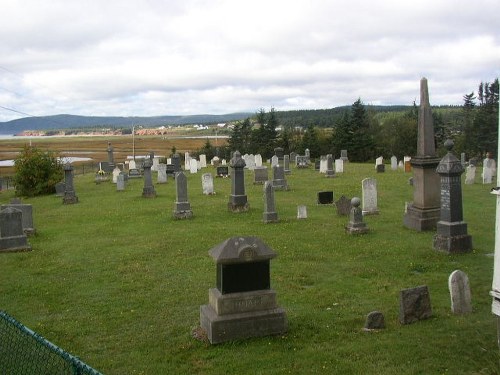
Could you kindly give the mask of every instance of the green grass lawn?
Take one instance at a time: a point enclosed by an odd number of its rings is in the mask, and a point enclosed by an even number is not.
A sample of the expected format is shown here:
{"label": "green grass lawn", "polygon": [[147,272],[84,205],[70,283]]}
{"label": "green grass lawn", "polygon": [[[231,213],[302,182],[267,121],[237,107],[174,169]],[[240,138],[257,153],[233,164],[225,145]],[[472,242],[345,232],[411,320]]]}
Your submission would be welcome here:
{"label": "green grass lawn", "polygon": [[[335,179],[328,179],[316,171],[294,169],[288,179],[290,191],[275,191],[279,224],[262,223],[263,194],[262,185],[253,185],[253,172],[246,173],[246,190],[250,206],[250,212],[234,214],[227,211],[230,189],[230,179],[215,179],[216,196],[202,195],[201,174],[187,174],[189,198],[194,215],[192,220],[174,220],[175,183],[170,177],[166,185],[156,185],[157,199],[142,199],[143,180],[130,180],[125,192],[118,192],[112,183],[94,184],[93,175],[75,176],[75,190],[80,202],[74,205],[63,205],[61,197],[49,196],[22,200],[33,205],[37,235],[30,239],[33,252],[0,254],[0,307],[27,326],[105,374],[316,374],[491,374],[499,372],[499,354],[496,335],[496,317],[492,315],[490,291],[493,269],[495,214],[495,197],[488,192],[492,185],[463,185],[464,217],[473,240],[474,252],[464,255],[448,255],[434,251],[432,245],[433,232],[417,233],[402,226],[405,201],[412,201],[412,187],[408,185],[409,174],[389,170],[381,174],[376,174],[373,164],[349,164]],[[252,339],[213,346],[192,337],[192,330],[199,325],[199,306],[208,303],[208,289],[215,286],[215,265],[207,251],[231,236],[258,236],[279,254],[271,263],[271,284],[277,293],[279,305],[287,311],[289,330],[285,335]],[[343,231],[348,218],[338,216],[333,206],[317,206],[316,193],[322,190],[334,190],[336,201],[341,195],[361,197],[361,180],[367,177],[377,178],[379,215],[365,217],[371,232],[362,236],[349,236]],[[431,319],[402,327],[398,321],[399,290],[420,285],[429,285],[433,311]],[[456,268],[468,273],[472,288],[473,313],[467,316],[451,315],[447,276]],[[385,313],[387,329],[369,333],[362,331],[366,315],[375,309]],[[296,220],[298,205],[307,205],[308,219]],[[14,192],[1,192],[0,203],[10,202]]]}

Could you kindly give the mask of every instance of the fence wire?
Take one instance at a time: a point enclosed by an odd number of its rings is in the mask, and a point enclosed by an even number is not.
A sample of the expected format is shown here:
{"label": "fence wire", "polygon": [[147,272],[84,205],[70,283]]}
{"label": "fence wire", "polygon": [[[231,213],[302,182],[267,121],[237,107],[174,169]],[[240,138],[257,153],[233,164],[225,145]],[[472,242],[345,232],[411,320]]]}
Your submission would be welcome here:
{"label": "fence wire", "polygon": [[103,375],[84,363],[76,357],[63,350],[28,328],[3,311],[0,311],[0,374],[19,375],[92,375]]}

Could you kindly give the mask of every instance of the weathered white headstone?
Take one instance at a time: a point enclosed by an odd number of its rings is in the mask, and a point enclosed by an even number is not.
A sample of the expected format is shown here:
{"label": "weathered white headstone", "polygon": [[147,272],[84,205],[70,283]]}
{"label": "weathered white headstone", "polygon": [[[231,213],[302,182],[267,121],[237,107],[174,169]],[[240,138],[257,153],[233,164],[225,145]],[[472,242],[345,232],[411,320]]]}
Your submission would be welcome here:
{"label": "weathered white headstone", "polygon": [[343,173],[343,169],[344,161],[341,159],[336,159],[335,162],[335,172],[338,173]]}
{"label": "weathered white headstone", "polygon": [[155,156],[152,161],[153,163],[151,170],[153,171],[157,171],[158,170],[158,166],[159,164],[160,158],[159,156]]}
{"label": "weathered white headstone", "polygon": [[472,165],[468,165],[466,169],[465,185],[466,184],[474,184],[475,182],[476,166]]}
{"label": "weathered white headstone", "polygon": [[396,156],[392,156],[391,159],[391,170],[397,170],[398,168],[398,163],[397,158]]}
{"label": "weathered white headstone", "polygon": [[118,167],[116,167],[113,169],[112,176],[112,182],[116,184],[117,182],[117,178],[121,171]]}
{"label": "weathered white headstone", "polygon": [[307,206],[303,205],[299,205],[297,208],[297,219],[306,219],[307,217]]}
{"label": "weathered white headstone", "polygon": [[221,164],[222,165],[224,166],[228,164],[227,163],[226,159],[222,159]]}
{"label": "weathered white headstone", "polygon": [[262,167],[262,156],[260,154],[256,154],[255,157],[255,167]]}
{"label": "weathered white headstone", "polygon": [[132,169],[138,169],[136,168],[136,164],[135,160],[130,160],[129,163],[129,170]]}
{"label": "weathered white headstone", "polygon": [[404,164],[403,160],[400,160],[398,164],[398,168],[400,169],[404,169]]}
{"label": "weathered white headstone", "polygon": [[279,163],[279,161],[278,156],[274,155],[271,159],[271,167],[277,166]]}
{"label": "weathered white headstone", "polygon": [[482,173],[483,184],[491,184],[495,173],[496,167],[494,159],[486,158],[483,162],[483,175]]}
{"label": "weathered white headstone", "polygon": [[167,181],[167,165],[162,163],[160,163],[157,168],[158,172],[157,177],[157,181],[159,184],[166,183]]}
{"label": "weathered white headstone", "polygon": [[454,270],[450,275],[448,281],[448,285],[450,293],[451,301],[451,309],[454,314],[464,314],[471,313],[472,311],[470,286],[468,277],[463,271],[459,270]]}
{"label": "weathered white headstone", "polygon": [[206,156],[205,154],[200,154],[199,157],[199,168],[205,168],[207,167]]}
{"label": "weathered white headstone", "polygon": [[204,173],[202,176],[202,186],[203,194],[207,195],[211,195],[215,194],[214,190],[214,186],[213,177],[211,173]]}
{"label": "weathered white headstone", "polygon": [[372,178],[367,178],[362,180],[362,206],[363,204],[362,211],[363,215],[379,214],[377,203],[377,181]]}
{"label": "weathered white headstone", "polygon": [[190,170],[191,166],[191,158],[189,152],[185,152],[185,156],[184,159],[185,165],[184,169],[186,170]]}
{"label": "weathered white headstone", "polygon": [[381,156],[377,158],[376,157],[375,168],[376,170],[377,168],[377,166],[383,164],[383,157]]}
{"label": "weathered white headstone", "polygon": [[327,157],[323,155],[320,158],[320,167],[319,172],[322,173],[326,173],[327,169]]}
{"label": "weathered white headstone", "polygon": [[190,173],[195,174],[193,173],[197,173],[198,169],[198,161],[196,159],[192,158],[191,160],[190,158]]}

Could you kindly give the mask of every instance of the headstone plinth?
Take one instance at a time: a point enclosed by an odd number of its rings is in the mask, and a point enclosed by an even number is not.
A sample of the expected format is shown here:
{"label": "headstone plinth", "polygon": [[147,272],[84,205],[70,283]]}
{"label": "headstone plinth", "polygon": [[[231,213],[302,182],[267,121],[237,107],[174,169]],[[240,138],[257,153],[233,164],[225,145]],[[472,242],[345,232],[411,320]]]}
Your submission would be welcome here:
{"label": "headstone plinth", "polygon": [[440,219],[437,224],[437,233],[434,237],[433,243],[434,249],[448,253],[464,253],[472,251],[472,237],[467,234],[467,225],[463,220],[461,177],[464,169],[460,161],[450,152],[453,147],[453,142],[449,140],[444,143],[448,151],[439,164],[436,171],[441,177],[441,200]]}
{"label": "headstone plinth", "polygon": [[249,206],[246,193],[245,195],[244,172],[245,162],[241,155],[239,151],[235,151],[232,158],[230,162],[230,167],[232,168],[231,177],[231,193],[229,198],[228,207],[229,211],[236,212],[245,212],[249,210]]}
{"label": "headstone plinth", "polygon": [[8,207],[0,211],[0,252],[11,252],[30,251],[32,246],[28,242],[27,237],[23,230],[22,218],[23,212],[13,207]]}
{"label": "headstone plinth", "polygon": [[[439,163],[439,159],[436,154],[435,145],[433,119],[429,99],[427,81],[424,77],[420,83],[420,104],[418,118],[418,128],[417,155],[411,159],[410,163],[413,169],[414,185],[413,198],[413,202],[408,205],[403,221],[406,227],[419,231],[434,230],[440,215],[440,181],[439,176],[436,172],[436,168]],[[405,172],[406,170],[406,160],[405,162]]]}
{"label": "headstone plinth", "polygon": [[286,312],[281,308],[277,304],[275,291],[270,288],[270,261],[277,254],[258,238],[254,237],[232,237],[208,251],[215,261],[217,269],[216,288],[209,289],[209,304],[200,307],[200,326],[206,333],[210,343],[215,344],[233,340],[272,335],[282,334],[287,331],[287,323]]}

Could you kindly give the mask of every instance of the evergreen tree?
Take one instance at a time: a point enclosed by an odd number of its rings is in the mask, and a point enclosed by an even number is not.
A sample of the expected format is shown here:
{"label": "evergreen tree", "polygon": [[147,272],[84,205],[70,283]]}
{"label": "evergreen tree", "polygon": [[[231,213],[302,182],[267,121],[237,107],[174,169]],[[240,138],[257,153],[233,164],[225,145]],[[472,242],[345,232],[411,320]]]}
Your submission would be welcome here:
{"label": "evergreen tree", "polygon": [[302,141],[301,150],[303,153],[305,149],[309,149],[311,157],[316,157],[320,155],[320,148],[318,136],[317,132],[315,128],[312,124],[309,124],[306,129],[303,136]]}

